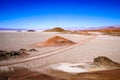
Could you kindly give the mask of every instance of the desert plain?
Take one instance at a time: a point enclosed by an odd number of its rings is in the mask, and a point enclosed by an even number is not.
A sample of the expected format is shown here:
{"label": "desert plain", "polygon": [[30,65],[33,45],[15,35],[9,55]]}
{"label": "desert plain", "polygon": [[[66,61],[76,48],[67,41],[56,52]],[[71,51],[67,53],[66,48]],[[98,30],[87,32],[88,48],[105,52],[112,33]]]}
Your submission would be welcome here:
{"label": "desert plain", "polygon": [[[0,32],[0,50],[9,51],[18,51],[21,49],[25,49],[27,50],[34,49],[37,51],[25,51],[28,55],[24,57],[20,57],[11,59],[1,60],[0,63],[0,70],[3,71],[5,71],[7,75],[11,74],[12,72],[9,72],[10,70],[14,72],[13,73],[15,75],[15,70],[18,71],[20,70],[12,69],[15,67],[26,68],[32,71],[39,72],[37,73],[35,73],[33,72],[35,76],[37,75],[38,78],[29,78],[28,76],[24,75],[22,77],[22,73],[20,71],[21,76],[9,76],[4,76],[6,78],[6,80],[38,80],[62,80],[120,80],[119,73],[120,75],[120,71],[118,68],[116,71],[116,69],[110,72],[109,69],[105,72],[103,71],[107,69],[105,68],[104,70],[103,68],[95,69],[92,71],[86,70],[84,74],[83,68],[82,70],[80,70],[78,69],[76,74],[76,69],[68,69],[69,67],[64,65],[69,64],[76,64],[74,65],[81,63],[85,64],[86,63],[92,63],[94,59],[95,58],[99,56],[104,56],[109,58],[114,61],[118,63],[120,63],[120,37],[116,36],[103,35],[99,34],[91,35],[69,34],[60,33],[56,32]],[[38,43],[44,42],[51,38],[55,36],[59,36],[69,40],[75,43],[75,44],[70,45],[54,46],[47,46],[43,47],[39,46],[34,46]],[[43,74],[54,77],[56,78],[44,78],[38,77],[39,75],[38,76],[39,73]],[[112,74],[114,74],[118,75],[115,79],[114,76],[116,75],[114,75]],[[110,76],[107,75],[109,75],[113,75],[113,77],[112,79],[111,76]],[[3,79],[3,76],[2,76],[0,76],[1,78],[1,80]],[[106,75],[108,76],[107,77],[102,75],[104,74]],[[3,74],[1,71],[1,75],[4,75]],[[20,69],[23,70],[24,72],[24,69]],[[71,70],[72,72],[68,71]],[[61,43],[64,44],[64,42]],[[27,72],[30,73],[29,71]],[[30,74],[28,75],[31,76]],[[77,77],[80,76],[79,78]]]}

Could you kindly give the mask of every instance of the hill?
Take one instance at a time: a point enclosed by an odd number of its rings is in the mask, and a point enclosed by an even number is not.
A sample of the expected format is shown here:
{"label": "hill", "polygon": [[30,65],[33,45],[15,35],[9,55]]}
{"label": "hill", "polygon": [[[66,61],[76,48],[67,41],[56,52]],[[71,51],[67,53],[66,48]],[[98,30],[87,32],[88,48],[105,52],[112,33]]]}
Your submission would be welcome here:
{"label": "hill", "polygon": [[65,29],[58,27],[54,27],[56,28],[46,30],[43,32],[63,32],[67,30],[63,30]]}
{"label": "hill", "polygon": [[55,37],[52,37],[47,40],[46,41],[35,44],[36,47],[51,46],[57,46],[70,45],[74,44],[76,43],[63,37],[57,36],[53,36]]}

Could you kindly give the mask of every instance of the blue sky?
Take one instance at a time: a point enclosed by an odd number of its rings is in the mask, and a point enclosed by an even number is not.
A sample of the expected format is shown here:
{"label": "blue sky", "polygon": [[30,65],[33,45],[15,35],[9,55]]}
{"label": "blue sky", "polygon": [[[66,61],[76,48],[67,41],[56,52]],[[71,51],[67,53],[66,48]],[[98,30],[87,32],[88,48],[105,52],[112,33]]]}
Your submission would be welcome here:
{"label": "blue sky", "polygon": [[0,0],[0,28],[13,28],[32,29],[39,29],[52,28],[57,26],[65,28],[73,28],[71,27],[80,28],[86,28],[102,26],[116,25],[120,25],[120,0]]}

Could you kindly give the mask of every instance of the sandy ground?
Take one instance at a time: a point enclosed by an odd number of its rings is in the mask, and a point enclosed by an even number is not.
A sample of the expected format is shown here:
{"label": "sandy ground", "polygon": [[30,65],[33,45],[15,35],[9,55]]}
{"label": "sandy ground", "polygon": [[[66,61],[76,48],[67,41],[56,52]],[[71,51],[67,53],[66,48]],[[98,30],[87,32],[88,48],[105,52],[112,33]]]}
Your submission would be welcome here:
{"label": "sandy ground", "polygon": [[[120,75],[119,77],[120,71],[120,69],[116,69],[114,70],[110,70],[102,71],[88,72],[75,74],[73,73],[68,73],[60,71],[51,70],[47,70],[47,72],[45,74],[59,78],[62,78],[66,80],[120,80]],[[44,70],[43,74],[45,72]]]}
{"label": "sandy ground", "polygon": [[[44,66],[52,65],[50,64],[65,63],[70,63],[87,62],[92,62],[95,57],[101,56],[105,56],[111,59],[116,62],[120,63],[120,58],[119,60],[120,54],[120,37],[116,37],[108,36],[99,35],[94,39],[89,41],[84,44],[67,51],[58,53],[54,55],[42,58],[35,60],[22,63],[18,64],[10,65],[11,66],[22,67],[26,67],[32,70],[39,71],[40,71],[46,67]],[[23,32],[22,33],[16,32],[0,32],[0,49],[3,50],[18,50],[22,48],[30,49],[31,48],[30,45],[36,43],[36,42],[40,42],[46,40],[50,37],[55,36],[61,36],[69,39],[75,42],[78,42],[92,36],[79,35],[73,34],[64,34],[54,33],[36,32],[35,33],[29,32],[31,33]],[[58,47],[51,47],[47,48],[37,48],[38,52],[33,53],[32,52],[30,56],[39,54],[53,50],[57,49]],[[10,66],[5,66],[8,67]],[[15,60],[17,60],[16,58]]]}
{"label": "sandy ground", "polygon": [[[72,35],[66,34],[61,34],[52,32],[54,33],[52,33],[44,32],[46,33],[42,32],[33,32],[35,33],[31,32],[27,33],[29,32],[20,32],[22,33],[18,32],[0,32],[0,38],[1,36],[0,41],[0,49],[3,50],[9,51],[22,49],[23,48],[28,50],[34,47],[31,47],[32,44],[36,44],[35,43],[44,41],[51,37],[56,36],[61,36],[69,39],[75,42],[77,42],[85,39],[89,37],[89,36],[76,35],[72,34],[74,35],[70,34]],[[66,47],[67,46],[64,46],[60,47],[47,47],[39,48],[35,49],[38,51],[34,52],[26,52],[30,54],[29,57],[34,56],[45,53],[56,50],[62,48]],[[2,63],[8,62],[8,61],[2,61]],[[9,62],[12,61],[15,61],[13,60],[9,60]]]}
{"label": "sandy ground", "polygon": [[[112,60],[120,63],[120,58],[119,60],[120,52],[120,46],[119,48],[120,42],[120,37],[105,36],[101,36],[101,35],[96,38],[90,41],[83,45],[72,49],[49,57],[45,58],[45,62],[47,60],[51,61],[49,62],[53,61],[53,63],[60,62],[91,62],[93,59],[94,58],[98,56],[105,56],[111,58]],[[65,34],[53,33],[37,32],[33,33],[21,32],[23,33],[15,32],[0,32],[0,49],[5,50],[18,50],[22,48],[30,49],[29,45],[46,40],[50,37],[55,35],[62,36],[71,40],[75,42],[78,42],[91,36],[78,35],[72,34]],[[58,47],[49,47],[45,48],[37,48],[38,52],[31,53],[29,54],[35,55],[46,52],[54,50],[60,48]],[[42,60],[41,58],[40,60]]]}

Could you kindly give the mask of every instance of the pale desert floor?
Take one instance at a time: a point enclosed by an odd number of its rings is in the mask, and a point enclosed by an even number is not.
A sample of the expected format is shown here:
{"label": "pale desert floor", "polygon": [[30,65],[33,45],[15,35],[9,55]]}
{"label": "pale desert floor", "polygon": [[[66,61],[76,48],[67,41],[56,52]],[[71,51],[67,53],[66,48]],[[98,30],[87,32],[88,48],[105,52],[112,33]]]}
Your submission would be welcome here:
{"label": "pale desert floor", "polygon": [[[111,59],[116,62],[120,63],[120,37],[116,37],[101,35],[99,35],[93,39],[88,41],[83,44],[73,48],[65,51],[59,52],[57,54],[44,57],[35,59],[21,63],[5,66],[0,66],[3,67],[17,66],[20,67],[26,67],[33,70],[38,71],[42,71],[40,70],[46,67],[44,66],[48,66],[52,64],[63,63],[71,63],[88,62],[92,62],[95,57],[101,56],[105,56]],[[0,50],[7,50],[9,51],[14,50],[18,50],[22,48],[29,49],[31,48],[30,45],[39,42],[44,41],[53,36],[61,36],[71,40],[77,43],[90,37],[93,37],[91,36],[84,35],[70,34],[61,34],[57,33],[39,32],[4,32],[0,32]],[[35,48],[39,51],[37,52],[30,52],[29,55],[30,53],[29,57],[35,56],[43,53],[55,50],[60,48],[62,47],[47,47],[45,48]],[[0,65],[2,65],[2,63],[6,64],[12,62],[22,59],[22,58],[18,59],[14,59],[0,62]],[[64,45],[63,47],[65,47]]]}

